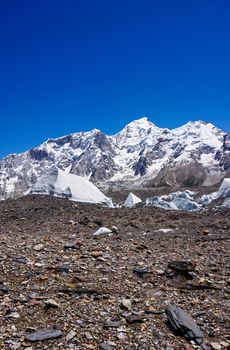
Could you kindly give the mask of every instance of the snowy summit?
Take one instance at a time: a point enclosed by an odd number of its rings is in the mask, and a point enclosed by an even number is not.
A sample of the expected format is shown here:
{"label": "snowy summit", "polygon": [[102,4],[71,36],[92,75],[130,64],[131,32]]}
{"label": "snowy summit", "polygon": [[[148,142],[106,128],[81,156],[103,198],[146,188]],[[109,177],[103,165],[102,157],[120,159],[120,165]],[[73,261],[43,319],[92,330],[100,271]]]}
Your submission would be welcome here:
{"label": "snowy summit", "polygon": [[207,186],[215,184],[219,182],[230,173],[230,135],[210,124],[202,121],[190,122],[176,129],[159,128],[145,117],[134,121],[125,126],[121,131],[112,136],[107,135],[97,129],[87,132],[80,132],[54,139],[50,139],[39,146],[23,153],[10,155],[0,161],[0,199],[13,198],[20,196],[32,187],[46,170],[54,165],[66,174],[74,174],[86,178],[101,187],[112,184],[118,186],[122,184],[178,187]]}

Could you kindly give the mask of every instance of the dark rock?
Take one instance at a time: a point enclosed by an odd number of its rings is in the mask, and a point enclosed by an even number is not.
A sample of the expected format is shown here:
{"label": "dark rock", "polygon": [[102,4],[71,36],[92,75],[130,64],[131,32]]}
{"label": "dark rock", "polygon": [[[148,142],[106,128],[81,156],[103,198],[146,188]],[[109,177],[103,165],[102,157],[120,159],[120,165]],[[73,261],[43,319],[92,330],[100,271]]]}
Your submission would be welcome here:
{"label": "dark rock", "polygon": [[0,282],[0,294],[2,291],[2,294],[7,293],[9,292],[9,288],[2,282]]}
{"label": "dark rock", "polygon": [[130,324],[137,323],[143,323],[144,321],[142,315],[128,314],[129,315],[125,315],[125,317],[126,321]]}
{"label": "dark rock", "polygon": [[12,258],[13,262],[25,264],[27,263],[27,259],[25,257],[21,256],[16,256]]}
{"label": "dark rock", "polygon": [[46,340],[50,339],[57,338],[61,337],[63,334],[61,330],[57,329],[40,329],[30,334],[26,335],[26,340],[30,342],[33,342]]}
{"label": "dark rock", "polygon": [[170,263],[169,261],[168,268],[169,268],[176,271],[185,272],[191,272],[195,270],[195,268],[192,262],[186,261],[171,261]]}
{"label": "dark rock", "polygon": [[77,247],[75,243],[67,242],[66,244],[65,242],[64,248],[65,250],[72,249],[76,249]]}
{"label": "dark rock", "polygon": [[143,277],[150,272],[147,270],[149,269],[145,268],[134,267],[133,269],[133,273],[136,273],[139,277]]}
{"label": "dark rock", "polygon": [[59,265],[61,266],[56,266],[55,269],[56,272],[63,273],[69,273],[69,267],[64,265]]}
{"label": "dark rock", "polygon": [[189,279],[193,279],[194,277],[195,266],[194,266],[192,262],[186,261],[172,261],[168,263],[168,268],[176,272],[176,274],[180,274]]}
{"label": "dark rock", "polygon": [[102,343],[99,345],[99,349],[104,350],[114,350],[115,349],[114,346],[111,345],[106,343]]}
{"label": "dark rock", "polygon": [[105,321],[104,327],[108,328],[110,327],[115,328],[119,328],[121,324],[119,320],[115,319],[109,319]]}
{"label": "dark rock", "polygon": [[203,335],[199,327],[188,313],[181,308],[175,305],[169,304],[166,308],[166,316],[167,314],[169,324],[175,333],[181,334],[183,336],[188,340],[192,340],[196,342],[199,345],[203,343]]}

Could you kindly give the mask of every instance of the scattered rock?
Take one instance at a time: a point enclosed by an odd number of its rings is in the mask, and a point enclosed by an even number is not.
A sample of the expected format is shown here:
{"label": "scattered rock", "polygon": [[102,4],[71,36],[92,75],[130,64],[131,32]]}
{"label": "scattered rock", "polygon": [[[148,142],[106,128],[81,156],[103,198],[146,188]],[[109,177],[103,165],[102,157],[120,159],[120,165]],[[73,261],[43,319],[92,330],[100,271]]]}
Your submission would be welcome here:
{"label": "scattered rock", "polygon": [[33,250],[38,251],[38,252],[44,249],[44,245],[42,244],[36,244],[33,248]]}
{"label": "scattered rock", "polygon": [[142,323],[144,322],[143,317],[142,315],[130,314],[126,315],[125,316],[126,321],[130,324],[137,323]]}
{"label": "scattered rock", "polygon": [[75,243],[67,242],[66,244],[65,242],[64,248],[65,250],[72,249],[76,249],[77,248]]}
{"label": "scattered rock", "polygon": [[114,328],[119,328],[121,324],[121,322],[119,320],[115,319],[109,319],[105,321],[104,326],[104,327],[109,328],[109,327]]}
{"label": "scattered rock", "polygon": [[210,344],[212,349],[217,350],[221,350],[222,348],[221,344],[220,344],[216,342],[211,342]]}
{"label": "scattered rock", "polygon": [[102,256],[103,254],[103,252],[101,251],[92,251],[91,254],[92,257],[97,258]]}
{"label": "scattered rock", "polygon": [[195,268],[193,263],[188,261],[172,261],[168,263],[168,268],[174,271],[178,274],[180,274],[184,276],[189,279],[193,279],[194,278],[194,274]]}
{"label": "scattered rock", "polygon": [[63,334],[61,330],[57,329],[39,329],[34,332],[26,335],[26,340],[30,342],[42,341],[50,339],[58,338],[62,336]]}
{"label": "scattered rock", "polygon": [[144,268],[134,267],[133,269],[133,273],[136,273],[139,277],[143,278],[146,274],[149,274],[149,272],[148,268]]}
{"label": "scattered rock", "polygon": [[115,348],[115,347],[107,343],[102,343],[99,345],[99,349],[104,350],[114,350]]}
{"label": "scattered rock", "polygon": [[45,305],[45,306],[47,309],[52,308],[60,308],[60,306],[56,301],[52,299],[49,299],[44,301]]}
{"label": "scattered rock", "polygon": [[66,339],[68,342],[72,340],[76,335],[76,332],[72,330],[67,334]]}
{"label": "scattered rock", "polygon": [[204,336],[199,327],[188,313],[181,308],[175,305],[171,304],[169,304],[166,308],[166,316],[167,314],[169,324],[175,332],[176,333],[183,335],[187,340],[191,340],[195,341],[196,344],[200,345],[204,342],[203,341]]}
{"label": "scattered rock", "polygon": [[132,300],[123,298],[121,302],[121,308],[131,311],[132,308],[131,301]]}
{"label": "scattered rock", "polygon": [[27,259],[23,256],[16,256],[12,258],[13,261],[17,263],[24,264],[28,263],[27,262]]}

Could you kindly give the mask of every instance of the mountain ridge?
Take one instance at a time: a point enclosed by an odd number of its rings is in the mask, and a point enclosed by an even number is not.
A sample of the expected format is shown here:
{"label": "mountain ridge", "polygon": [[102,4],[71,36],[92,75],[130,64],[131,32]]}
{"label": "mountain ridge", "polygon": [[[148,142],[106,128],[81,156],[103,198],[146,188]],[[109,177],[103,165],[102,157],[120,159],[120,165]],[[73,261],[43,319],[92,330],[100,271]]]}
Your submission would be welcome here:
{"label": "mountain ridge", "polygon": [[48,139],[40,145],[22,153],[9,155],[0,160],[0,198],[2,199],[20,196],[33,185],[47,168],[54,165],[66,172],[85,177],[101,187],[119,185],[135,185],[168,186],[177,187],[184,186],[211,185],[221,181],[223,177],[230,173],[230,134],[226,133],[212,124],[204,121],[191,121],[175,129],[159,128],[146,117],[142,117],[129,123],[120,131],[113,135],[108,135],[97,129],[89,131],[69,134],[61,137]]}

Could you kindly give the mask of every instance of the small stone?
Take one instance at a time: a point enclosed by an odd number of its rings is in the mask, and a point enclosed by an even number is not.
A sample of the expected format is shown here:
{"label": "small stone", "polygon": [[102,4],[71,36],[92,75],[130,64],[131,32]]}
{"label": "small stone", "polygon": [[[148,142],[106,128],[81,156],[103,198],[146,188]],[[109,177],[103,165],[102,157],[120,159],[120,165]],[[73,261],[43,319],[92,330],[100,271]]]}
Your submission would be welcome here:
{"label": "small stone", "polygon": [[6,318],[16,319],[19,319],[20,317],[19,313],[15,312],[12,312],[8,314],[7,313]]}
{"label": "small stone", "polygon": [[9,291],[9,289],[4,283],[0,282],[0,292],[4,293],[8,293]]}
{"label": "small stone", "polygon": [[210,344],[212,349],[217,350],[221,350],[221,344],[220,344],[216,342],[211,342]]}
{"label": "small stone", "polygon": [[30,334],[26,335],[26,340],[30,342],[33,342],[46,340],[50,339],[57,338],[61,337],[63,334],[61,330],[57,329],[39,329],[34,332]]}
{"label": "small stone", "polygon": [[92,340],[93,339],[92,335],[88,332],[87,333],[86,331],[85,336],[88,340]]}
{"label": "small stone", "polygon": [[48,308],[60,308],[60,306],[56,301],[52,299],[47,299],[49,300],[45,300],[45,307]]}
{"label": "small stone", "polygon": [[114,346],[111,345],[107,343],[102,343],[99,345],[99,349],[104,350],[114,350],[115,349]]}
{"label": "small stone", "polygon": [[101,251],[92,251],[91,254],[91,256],[95,258],[99,257],[103,255],[103,252]]}
{"label": "small stone", "polygon": [[148,269],[144,267],[145,268],[134,267],[133,269],[133,273],[136,273],[139,277],[143,278],[145,275],[149,273],[149,270]]}
{"label": "small stone", "polygon": [[38,251],[39,251],[43,250],[44,246],[43,244],[36,244],[33,248],[33,250]]}
{"label": "small stone", "polygon": [[64,248],[65,250],[72,249],[76,249],[76,244],[75,243],[67,242],[66,244],[65,242]]}
{"label": "small stone", "polygon": [[12,260],[17,263],[27,264],[25,263],[27,263],[27,259],[25,257],[21,256],[16,256],[15,258],[14,256]]}
{"label": "small stone", "polygon": [[124,309],[131,311],[132,307],[130,299],[127,299],[123,298],[121,302],[121,307]]}
{"label": "small stone", "polygon": [[68,341],[72,340],[76,335],[76,332],[72,330],[67,334],[66,339]]}
{"label": "small stone", "polygon": [[109,327],[114,328],[119,328],[121,324],[120,321],[119,321],[115,319],[109,319],[105,321],[104,327],[109,328]]}
{"label": "small stone", "polygon": [[144,322],[143,317],[141,315],[129,314],[130,315],[126,315],[125,318],[127,321],[127,322],[131,324],[136,323],[140,323]]}

